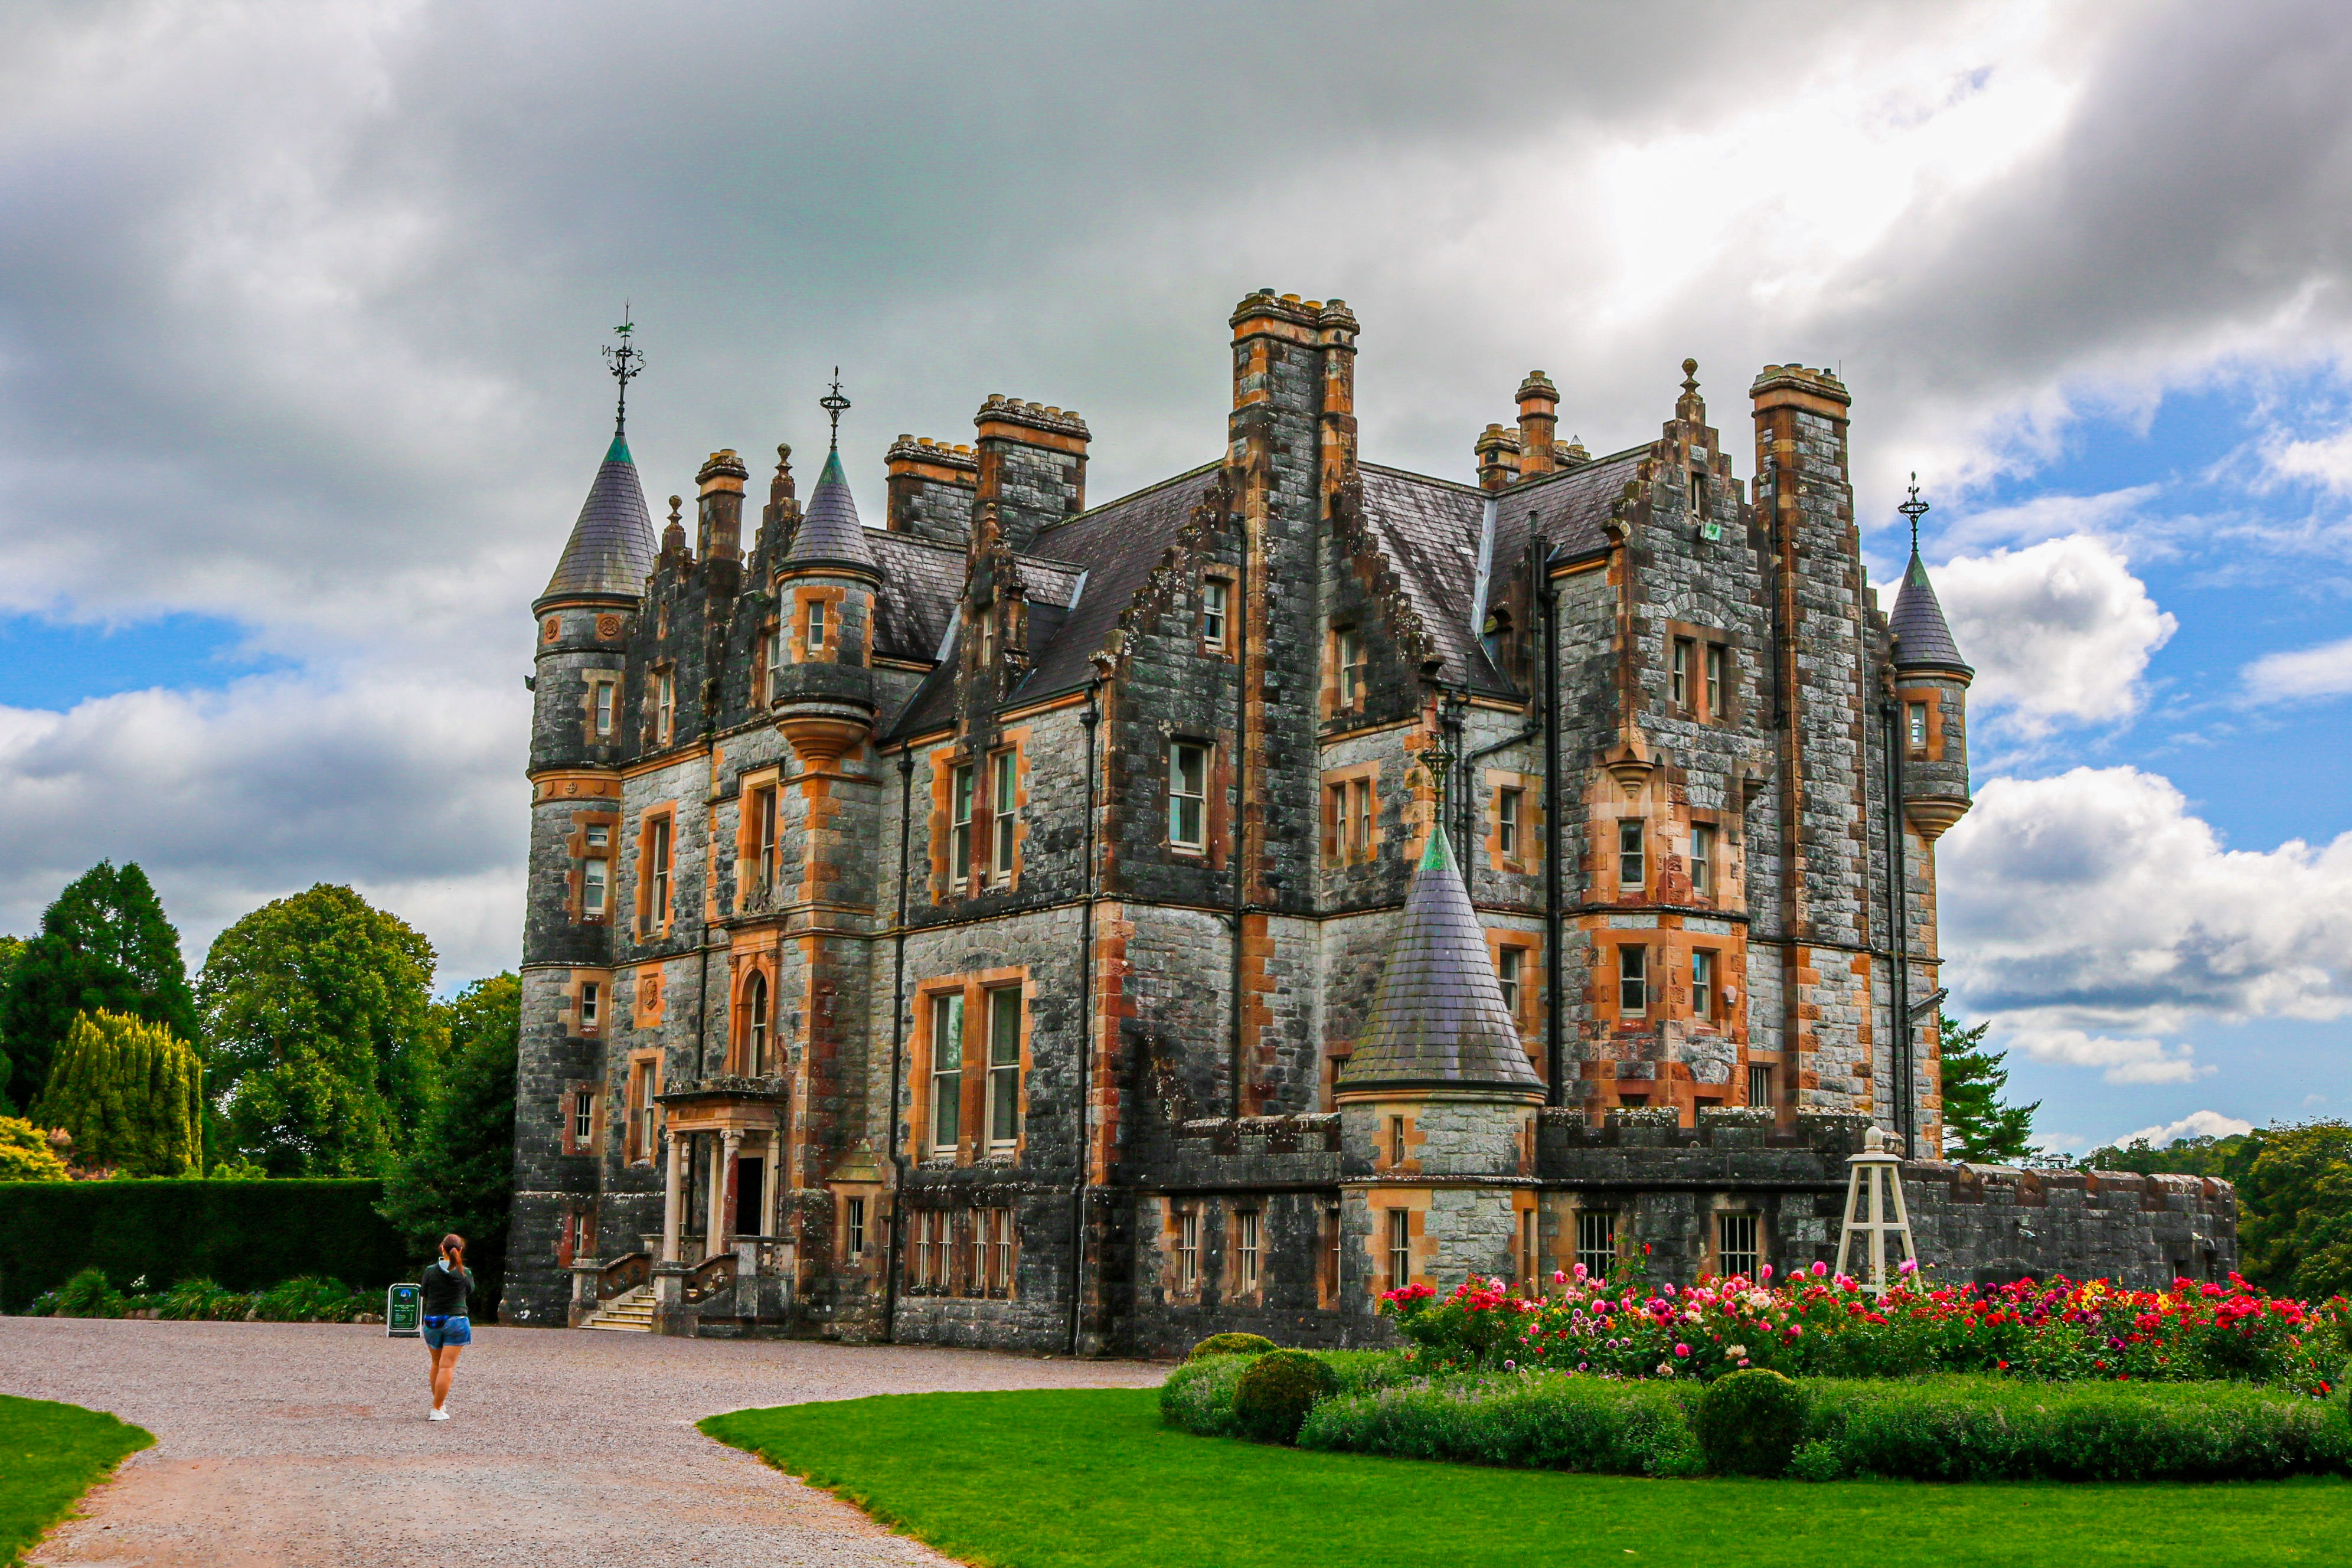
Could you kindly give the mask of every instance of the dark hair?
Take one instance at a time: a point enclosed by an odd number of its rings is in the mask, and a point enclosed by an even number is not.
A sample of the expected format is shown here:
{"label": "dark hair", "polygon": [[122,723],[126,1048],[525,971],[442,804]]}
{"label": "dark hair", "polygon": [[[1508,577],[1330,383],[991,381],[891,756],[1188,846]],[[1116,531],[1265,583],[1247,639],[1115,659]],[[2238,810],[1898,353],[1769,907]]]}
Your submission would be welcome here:
{"label": "dark hair", "polygon": [[463,1254],[467,1244],[463,1237],[456,1233],[450,1233],[444,1236],[440,1243],[440,1251],[446,1257],[454,1253],[459,1267],[464,1265]]}

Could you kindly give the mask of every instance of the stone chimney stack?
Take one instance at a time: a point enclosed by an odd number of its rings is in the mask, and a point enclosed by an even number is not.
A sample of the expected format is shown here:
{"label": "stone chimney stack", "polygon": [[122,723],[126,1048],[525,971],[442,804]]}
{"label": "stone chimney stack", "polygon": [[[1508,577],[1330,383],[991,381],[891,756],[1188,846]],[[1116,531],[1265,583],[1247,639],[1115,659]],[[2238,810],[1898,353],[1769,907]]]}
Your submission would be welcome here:
{"label": "stone chimney stack", "polygon": [[1489,424],[1475,444],[1481,488],[1489,492],[1498,492],[1517,479],[1520,465],[1519,436],[1496,424]]}
{"label": "stone chimney stack", "polygon": [[886,458],[887,480],[887,529],[945,544],[964,546],[970,539],[980,464],[972,447],[901,434],[889,448]]}
{"label": "stone chimney stack", "polygon": [[1518,477],[1526,479],[1553,471],[1557,465],[1555,456],[1558,397],[1557,387],[1542,370],[1530,371],[1517,391],[1519,442]]}
{"label": "stone chimney stack", "polygon": [[1085,466],[1091,432],[1077,413],[991,394],[974,418],[977,434],[976,502],[995,501],[1005,543],[1016,552],[1027,551],[1039,531],[1082,511],[1085,506]]}
{"label": "stone chimney stack", "polygon": [[741,556],[741,512],[749,470],[733,449],[724,449],[712,453],[698,475],[698,553],[703,561],[740,561]]}

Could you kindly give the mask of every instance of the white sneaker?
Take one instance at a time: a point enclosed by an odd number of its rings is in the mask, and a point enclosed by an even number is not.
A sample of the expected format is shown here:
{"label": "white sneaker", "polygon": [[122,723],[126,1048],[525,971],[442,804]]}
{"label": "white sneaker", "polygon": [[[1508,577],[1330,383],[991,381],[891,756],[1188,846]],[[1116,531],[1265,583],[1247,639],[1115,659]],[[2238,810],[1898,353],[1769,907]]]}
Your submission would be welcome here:
{"label": "white sneaker", "polygon": [[435,1408],[430,1412],[428,1419],[432,1421],[447,1421],[450,1417],[448,1412],[444,1408]]}

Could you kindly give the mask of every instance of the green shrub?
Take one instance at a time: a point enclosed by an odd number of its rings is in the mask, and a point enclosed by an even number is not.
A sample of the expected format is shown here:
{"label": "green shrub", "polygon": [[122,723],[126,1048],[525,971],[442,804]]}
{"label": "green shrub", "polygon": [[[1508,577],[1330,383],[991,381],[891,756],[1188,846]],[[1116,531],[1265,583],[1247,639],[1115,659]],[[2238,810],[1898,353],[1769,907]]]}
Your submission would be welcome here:
{"label": "green shrub", "polygon": [[[1160,1401],[1162,1422],[1201,1436],[1233,1436],[1240,1434],[1233,1408],[1240,1378],[1253,1358],[1228,1353],[1190,1361],[1176,1368],[1162,1385]],[[1316,1358],[1331,1373],[1334,1394],[1361,1394],[1426,1375],[1396,1352],[1379,1351],[1315,1352]]]}
{"label": "green shrub", "polygon": [[1693,1475],[1704,1468],[1685,1407],[1696,1395],[1696,1386],[1616,1380],[1538,1371],[1433,1379],[1326,1398],[1310,1411],[1297,1441],[1303,1447],[1515,1467],[1622,1475]]}
{"label": "green shrub", "polygon": [[1229,1332],[1213,1335],[1195,1344],[1188,1359],[1198,1360],[1212,1356],[1236,1355],[1255,1356],[1277,1348],[1272,1341],[1257,1334]]}
{"label": "green shrub", "polygon": [[152,1300],[158,1318],[172,1321],[243,1321],[253,1308],[252,1297],[229,1291],[209,1279],[201,1278],[179,1281]]}
{"label": "green shrub", "polygon": [[377,1211],[383,1184],[374,1180],[173,1180],[0,1183],[0,1310],[16,1310],[84,1268],[97,1268],[120,1279],[140,1275],[160,1281],[209,1277],[233,1290],[256,1290],[303,1274],[329,1276],[376,1292],[397,1279],[415,1279],[415,1256]]}
{"label": "green shrub", "polygon": [[1804,1435],[1806,1402],[1802,1391],[1786,1376],[1766,1369],[1753,1368],[1734,1373],[1707,1385],[1697,1404],[1691,1426],[1709,1468],[1714,1473],[1776,1477],[1784,1472]]}
{"label": "green shrub", "polygon": [[2259,1479],[2352,1469],[2352,1426],[2321,1400],[2273,1390],[2231,1384],[2020,1384],[1977,1376],[1948,1376],[1902,1382],[1819,1380],[1807,1383],[1806,1438],[1799,1470],[1809,1479],[1866,1475],[1941,1481],[2006,1479],[2179,1481]]}
{"label": "green shrub", "polygon": [[1317,1401],[1334,1392],[1338,1380],[1330,1368],[1308,1352],[1276,1350],[1256,1356],[1244,1370],[1234,1389],[1234,1414],[1239,1435],[1254,1441],[1288,1445],[1294,1442],[1307,1414]]}
{"label": "green shrub", "polygon": [[117,1319],[122,1317],[131,1305],[124,1294],[112,1287],[103,1270],[87,1268],[72,1276],[55,1293],[51,1315],[61,1317]]}
{"label": "green shrub", "polygon": [[368,1300],[355,1295],[339,1280],[303,1276],[278,1284],[253,1297],[253,1314],[258,1321],[288,1322],[346,1322],[368,1308]]}

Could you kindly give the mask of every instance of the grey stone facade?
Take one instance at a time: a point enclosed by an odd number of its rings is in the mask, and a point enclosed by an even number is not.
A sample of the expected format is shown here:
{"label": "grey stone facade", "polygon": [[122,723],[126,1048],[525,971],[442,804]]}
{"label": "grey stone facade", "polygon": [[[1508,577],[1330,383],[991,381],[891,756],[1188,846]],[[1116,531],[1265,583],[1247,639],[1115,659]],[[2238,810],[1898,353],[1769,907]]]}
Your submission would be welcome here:
{"label": "grey stone facade", "polygon": [[1476,485],[1361,463],[1355,448],[1356,318],[1342,305],[1256,293],[1233,314],[1234,413],[1205,465],[1089,510],[1087,423],[1069,410],[991,395],[968,446],[902,437],[889,449],[883,529],[866,530],[836,458],[803,506],[784,448],[756,524],[742,518],[748,468],[716,452],[657,542],[625,443],[615,440],[539,616],[516,1203],[507,1299],[520,1321],[560,1324],[642,1285],[671,1331],[803,1333],[1090,1352],[1171,1350],[1222,1328],[1325,1345],[1377,1341],[1376,1294],[1402,1279],[1549,1270],[1605,1242],[1674,1279],[1721,1266],[1727,1237],[1787,1267],[1831,1255],[1845,1156],[1874,1121],[1904,1144],[1920,1251],[1949,1272],[2210,1273],[2235,1261],[2227,1189],[1945,1167],[1935,1045],[1935,837],[1967,808],[1964,665],[1916,562],[1890,618],[1864,580],[1847,474],[1845,389],[1828,373],[1772,365],[1755,380],[1752,500],[1700,397],[1693,366],[1657,438],[1599,458],[1554,440],[1548,378],[1521,385],[1519,425],[1478,437]]}

